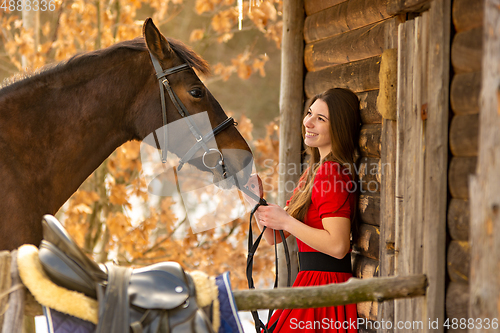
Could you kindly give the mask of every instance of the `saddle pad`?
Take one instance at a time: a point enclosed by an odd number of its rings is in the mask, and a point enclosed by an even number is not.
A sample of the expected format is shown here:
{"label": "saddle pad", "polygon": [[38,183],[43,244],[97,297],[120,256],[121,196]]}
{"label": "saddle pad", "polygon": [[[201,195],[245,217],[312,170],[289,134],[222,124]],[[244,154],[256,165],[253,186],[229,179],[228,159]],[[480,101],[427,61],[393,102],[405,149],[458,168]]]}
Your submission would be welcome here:
{"label": "saddle pad", "polygon": [[43,311],[46,318],[47,323],[48,333],[91,333],[95,332],[96,325],[92,323],[70,315],[62,313],[44,306],[43,307]]}
{"label": "saddle pad", "polygon": [[216,277],[216,284],[218,288],[219,294],[218,298],[220,305],[220,325],[218,333],[244,333],[238,314],[238,312],[233,295],[229,277],[229,272],[226,272]]}

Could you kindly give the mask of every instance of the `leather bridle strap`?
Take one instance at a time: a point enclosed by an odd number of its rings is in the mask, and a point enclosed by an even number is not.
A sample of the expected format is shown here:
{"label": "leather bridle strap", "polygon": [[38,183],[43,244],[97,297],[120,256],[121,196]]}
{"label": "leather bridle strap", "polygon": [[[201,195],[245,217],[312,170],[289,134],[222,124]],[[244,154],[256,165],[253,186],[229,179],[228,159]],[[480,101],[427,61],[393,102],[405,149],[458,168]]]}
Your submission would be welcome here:
{"label": "leather bridle strap", "polygon": [[[164,88],[166,89],[172,102],[181,116],[186,121],[191,132],[194,136],[196,140],[195,144],[185,155],[182,159],[178,167],[179,171],[185,163],[193,157],[198,150],[202,148],[207,155],[212,150],[216,150],[220,155],[219,165],[215,165],[213,168],[221,168],[220,173],[225,175],[223,156],[218,149],[208,148],[207,142],[213,138],[219,133],[231,125],[235,125],[236,123],[232,117],[228,118],[219,125],[210,133],[202,137],[201,131],[189,118],[190,114],[185,106],[172,89],[168,80],[167,76],[192,68],[186,63],[164,70],[163,70],[157,58],[150,52],[149,54],[153,64],[159,84],[162,111],[163,125],[167,126],[167,118]],[[165,128],[163,132],[164,145],[164,149],[161,149],[162,153],[162,162],[165,163],[167,159],[167,132]]]}

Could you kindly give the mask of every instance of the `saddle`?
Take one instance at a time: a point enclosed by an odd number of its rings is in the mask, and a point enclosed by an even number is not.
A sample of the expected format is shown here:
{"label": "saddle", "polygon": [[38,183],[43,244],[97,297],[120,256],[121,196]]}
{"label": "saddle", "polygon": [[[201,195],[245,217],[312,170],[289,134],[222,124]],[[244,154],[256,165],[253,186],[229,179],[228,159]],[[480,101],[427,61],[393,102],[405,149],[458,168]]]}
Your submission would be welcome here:
{"label": "saddle", "polygon": [[50,215],[45,215],[42,222],[44,238],[40,245],[38,254],[42,267],[51,280],[56,284],[67,289],[77,291],[99,301],[97,333],[160,333],[169,332],[176,333],[191,332],[210,333],[214,331],[206,312],[210,313],[210,309],[202,309],[197,305],[195,285],[191,276],[185,272],[179,264],[174,262],[164,262],[137,269],[122,267],[111,264],[100,265],[89,259],[77,245],[57,219]]}

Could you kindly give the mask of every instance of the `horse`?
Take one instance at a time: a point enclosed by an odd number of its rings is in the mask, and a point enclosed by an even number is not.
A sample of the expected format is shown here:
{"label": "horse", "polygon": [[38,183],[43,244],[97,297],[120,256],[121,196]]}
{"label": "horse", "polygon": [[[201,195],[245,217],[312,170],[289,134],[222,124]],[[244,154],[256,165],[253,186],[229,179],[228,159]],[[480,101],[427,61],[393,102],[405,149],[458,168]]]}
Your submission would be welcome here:
{"label": "horse", "polygon": [[[102,49],[81,54],[2,88],[0,94],[0,250],[12,250],[23,244],[39,244],[42,239],[42,217],[46,214],[54,214],[88,177],[117,147],[130,140],[141,140],[162,126],[184,117],[179,107],[194,114],[207,112],[211,127],[216,129],[208,139],[215,137],[217,146],[224,152],[224,157],[218,150],[224,169],[210,167],[215,182],[243,170],[252,158],[251,149],[218,102],[197,76],[195,70],[206,75],[210,71],[207,62],[180,41],[164,37],[149,17],[143,24],[143,36]],[[207,150],[198,132],[168,139],[176,146],[177,154],[189,154],[194,157],[188,162],[200,169],[204,168]],[[171,98],[165,98],[165,88]]]}

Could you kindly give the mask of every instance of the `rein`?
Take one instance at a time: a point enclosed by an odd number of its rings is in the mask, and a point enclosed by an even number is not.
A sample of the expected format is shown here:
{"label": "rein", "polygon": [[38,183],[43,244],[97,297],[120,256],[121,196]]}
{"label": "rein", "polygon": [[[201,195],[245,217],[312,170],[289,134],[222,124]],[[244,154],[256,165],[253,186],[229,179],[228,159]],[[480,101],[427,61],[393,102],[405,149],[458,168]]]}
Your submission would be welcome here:
{"label": "rein", "polygon": [[[255,289],[253,278],[253,264],[254,256],[256,252],[265,231],[268,227],[264,227],[257,239],[253,243],[252,219],[257,209],[261,206],[266,206],[268,205],[266,200],[257,196],[246,187],[241,187],[240,190],[258,202],[252,210],[250,216],[248,238],[248,249],[246,273],[249,289]],[[280,235],[284,249],[287,268],[287,287],[291,287],[291,270],[289,250],[283,230],[279,230]],[[277,320],[269,329],[260,319],[257,311],[251,311],[255,324],[256,333],[261,333],[261,329],[266,333],[272,333],[277,323]],[[278,262],[277,243],[276,230],[273,229],[275,254],[275,262],[276,276],[273,288],[277,288],[278,284]],[[274,309],[269,309],[268,320],[270,319]]]}
{"label": "rein", "polygon": [[[195,138],[196,142],[181,159],[177,170],[180,171],[184,164],[192,158],[199,149],[203,148],[204,152],[202,159],[203,165],[209,169],[217,169],[226,178],[226,173],[223,155],[218,149],[212,148],[208,148],[207,143],[219,133],[232,125],[237,125],[232,116],[226,119],[211,132],[203,136],[196,124],[189,119],[190,113],[176,94],[171,87],[167,76],[186,70],[192,69],[189,65],[185,63],[174,67],[163,70],[157,58],[150,52],[149,54],[156,72],[156,76],[159,84],[162,112],[163,124],[164,128],[167,124],[167,118],[165,96],[164,89],[166,89],[172,102],[180,115],[186,121],[191,132]],[[220,155],[218,162],[215,166],[208,166],[205,161],[206,155],[212,152],[216,152]],[[162,162],[166,164],[167,156],[167,132],[166,130],[163,131],[164,149],[161,149]]]}

